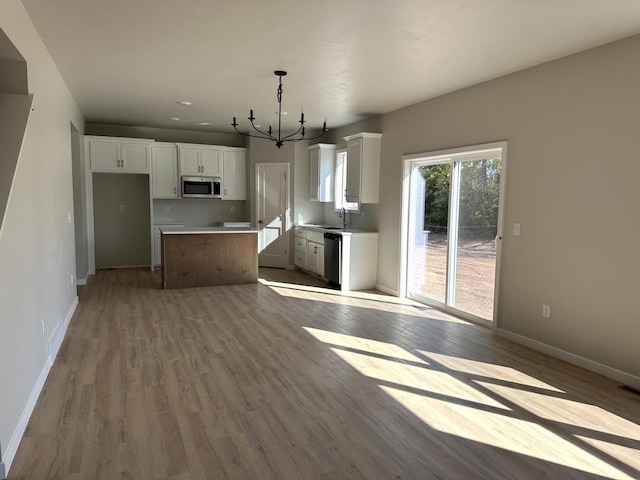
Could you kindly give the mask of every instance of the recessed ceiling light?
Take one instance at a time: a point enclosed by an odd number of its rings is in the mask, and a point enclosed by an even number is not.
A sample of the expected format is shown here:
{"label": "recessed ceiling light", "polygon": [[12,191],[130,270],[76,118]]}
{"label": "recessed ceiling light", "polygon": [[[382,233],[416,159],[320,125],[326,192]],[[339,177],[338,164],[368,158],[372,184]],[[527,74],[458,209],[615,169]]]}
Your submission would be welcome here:
{"label": "recessed ceiling light", "polygon": [[180,118],[176,117],[169,117],[168,119],[172,121],[180,121]]}
{"label": "recessed ceiling light", "polygon": [[192,105],[192,102],[188,101],[178,101],[177,104],[184,106],[188,106]]}
{"label": "recessed ceiling light", "polygon": [[199,124],[204,126],[207,125],[211,125],[211,122],[200,122]]}

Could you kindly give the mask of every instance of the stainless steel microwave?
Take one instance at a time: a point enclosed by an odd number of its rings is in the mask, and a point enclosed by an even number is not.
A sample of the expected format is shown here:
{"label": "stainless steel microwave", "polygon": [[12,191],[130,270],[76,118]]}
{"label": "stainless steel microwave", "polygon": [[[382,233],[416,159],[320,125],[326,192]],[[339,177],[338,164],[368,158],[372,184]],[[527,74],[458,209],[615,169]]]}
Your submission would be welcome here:
{"label": "stainless steel microwave", "polygon": [[199,177],[183,176],[181,179],[181,196],[184,198],[221,198],[221,177]]}

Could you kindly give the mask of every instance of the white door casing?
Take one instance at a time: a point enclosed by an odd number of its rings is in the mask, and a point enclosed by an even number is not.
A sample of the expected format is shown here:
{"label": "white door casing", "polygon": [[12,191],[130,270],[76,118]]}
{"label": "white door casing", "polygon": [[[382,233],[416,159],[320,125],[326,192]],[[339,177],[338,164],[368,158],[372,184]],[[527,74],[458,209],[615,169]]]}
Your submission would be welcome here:
{"label": "white door casing", "polygon": [[285,268],[289,265],[289,231],[291,227],[290,209],[289,163],[257,163],[256,168],[256,224],[259,232],[258,237],[259,266]]}

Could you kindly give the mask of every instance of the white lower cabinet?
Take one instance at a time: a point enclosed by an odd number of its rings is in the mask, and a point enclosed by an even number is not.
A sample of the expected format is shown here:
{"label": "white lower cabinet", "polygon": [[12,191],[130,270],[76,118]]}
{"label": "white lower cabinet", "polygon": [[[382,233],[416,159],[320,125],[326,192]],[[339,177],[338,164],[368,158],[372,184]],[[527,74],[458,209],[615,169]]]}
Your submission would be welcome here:
{"label": "white lower cabinet", "polygon": [[324,232],[314,231],[299,227],[296,227],[295,234],[295,265],[299,268],[321,277],[324,276]]}
{"label": "white lower cabinet", "polygon": [[314,273],[320,276],[324,276],[324,244],[317,243],[312,241],[308,241],[308,250],[307,259],[308,263],[307,268],[310,272]]}
{"label": "white lower cabinet", "polygon": [[[345,291],[375,289],[377,280],[378,232],[349,231],[345,232],[341,231],[342,238],[341,247],[341,262],[340,266],[341,278],[341,291]],[[295,230],[295,240],[296,244],[295,263],[297,267],[324,279],[325,275],[324,266],[325,249],[324,240],[324,231],[316,227],[297,226]],[[332,229],[328,232],[336,233],[336,229]]]}
{"label": "white lower cabinet", "polygon": [[295,228],[295,265],[299,268],[305,270],[307,269],[307,246],[308,242],[306,238],[306,233],[303,229]]}

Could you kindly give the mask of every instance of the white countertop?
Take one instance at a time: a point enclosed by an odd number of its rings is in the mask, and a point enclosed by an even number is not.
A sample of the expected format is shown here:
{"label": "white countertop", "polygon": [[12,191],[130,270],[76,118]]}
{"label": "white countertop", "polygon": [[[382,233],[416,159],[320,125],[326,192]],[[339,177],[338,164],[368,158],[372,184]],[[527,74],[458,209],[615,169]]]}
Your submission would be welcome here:
{"label": "white countertop", "polygon": [[202,227],[160,227],[161,234],[205,234],[228,233],[257,233],[259,230],[245,227]]}
{"label": "white countertop", "polygon": [[377,235],[379,232],[373,232],[349,228],[350,227],[345,228],[328,225],[304,224],[300,224],[295,227],[300,228],[308,229],[314,231],[333,233],[345,236],[354,235]]}

